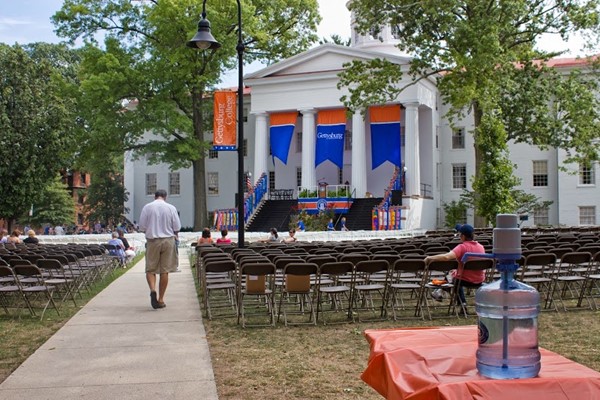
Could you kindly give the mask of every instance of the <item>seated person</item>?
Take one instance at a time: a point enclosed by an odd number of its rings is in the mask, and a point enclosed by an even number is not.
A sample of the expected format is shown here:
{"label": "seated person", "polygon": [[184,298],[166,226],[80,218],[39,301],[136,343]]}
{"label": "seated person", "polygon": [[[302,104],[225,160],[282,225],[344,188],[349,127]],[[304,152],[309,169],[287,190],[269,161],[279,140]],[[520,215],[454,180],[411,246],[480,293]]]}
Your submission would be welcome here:
{"label": "seated person", "polygon": [[128,262],[132,260],[135,256],[135,252],[134,248],[129,245],[128,241],[125,237],[124,234],[124,230],[120,229],[118,229],[118,235],[123,244],[125,249],[126,261]]}
{"label": "seated person", "polygon": [[209,228],[204,228],[200,237],[197,242],[198,245],[207,244],[213,244],[214,242],[211,236],[211,232]]}
{"label": "seated person", "polygon": [[119,262],[123,265],[125,264],[125,257],[126,259],[125,251],[125,247],[122,241],[118,238],[118,234],[116,231],[111,233],[111,238],[108,242],[109,246],[110,244],[116,247],[109,250],[109,254],[114,257],[118,258]]}
{"label": "seated person", "polygon": [[273,228],[270,229],[270,233],[268,238],[260,240],[260,242],[279,242],[278,234],[277,229],[273,227]]}
{"label": "seated person", "polygon": [[35,232],[33,229],[29,229],[28,233],[28,237],[23,240],[23,243],[30,244],[37,244],[39,243],[39,239],[36,237]]}
{"label": "seated person", "polygon": [[18,230],[13,230],[9,237],[8,236],[7,243],[9,243],[16,244],[21,243],[20,234],[22,233]]}
{"label": "seated person", "polygon": [[[474,240],[474,228],[468,224],[464,224],[457,229],[461,239],[461,243],[448,253],[428,256],[424,259],[427,264],[432,261],[448,261],[457,260],[459,265],[458,270],[451,271],[451,275],[455,286],[459,281],[461,285],[458,294],[461,304],[466,304],[466,300],[463,287],[478,287],[485,281],[485,271],[463,271],[463,267],[462,258],[465,253],[485,253],[485,249],[481,244]],[[438,301],[443,300],[443,294],[436,291],[436,294],[432,293],[432,297]]]}
{"label": "seated person", "polygon": [[227,237],[228,233],[228,230],[226,229],[222,229],[221,232],[221,237],[216,240],[216,243],[219,244],[227,244],[231,243],[231,239]]}
{"label": "seated person", "polygon": [[285,243],[293,243],[297,241],[297,239],[295,236],[296,231],[292,228],[289,232],[289,237],[287,238],[282,239],[282,242]]}

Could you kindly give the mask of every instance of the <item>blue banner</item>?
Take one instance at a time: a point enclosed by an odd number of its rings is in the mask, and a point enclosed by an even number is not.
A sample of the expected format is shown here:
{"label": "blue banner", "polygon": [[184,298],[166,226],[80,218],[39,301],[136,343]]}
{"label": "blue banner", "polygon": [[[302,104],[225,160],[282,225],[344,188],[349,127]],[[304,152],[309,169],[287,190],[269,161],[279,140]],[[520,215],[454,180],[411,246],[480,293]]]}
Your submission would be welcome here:
{"label": "blue banner", "polygon": [[291,112],[287,113],[279,113],[271,115],[270,140],[270,145],[272,156],[281,160],[283,164],[287,164],[287,162],[290,146],[294,131],[297,117],[297,112]]}
{"label": "blue banner", "polygon": [[339,109],[337,110],[325,110],[319,112],[318,119],[316,143],[315,166],[316,167],[326,160],[330,160],[341,169],[343,168],[343,161],[344,143],[346,124],[345,109]]}
{"label": "blue banner", "polygon": [[[369,109],[371,133],[372,169],[375,169],[386,161],[389,161],[398,167],[401,167],[401,157],[400,122],[401,112],[400,105],[396,104],[395,105],[373,106]],[[412,151],[412,149],[407,149],[407,151]]]}

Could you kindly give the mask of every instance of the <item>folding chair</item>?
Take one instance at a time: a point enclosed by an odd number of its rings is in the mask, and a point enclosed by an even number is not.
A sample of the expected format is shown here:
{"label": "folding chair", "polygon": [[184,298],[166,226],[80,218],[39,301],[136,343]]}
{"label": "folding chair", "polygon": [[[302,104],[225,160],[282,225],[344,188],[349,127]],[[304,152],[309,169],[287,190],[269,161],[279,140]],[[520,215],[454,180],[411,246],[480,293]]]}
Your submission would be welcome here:
{"label": "folding chair", "polygon": [[[350,313],[356,313],[358,322],[369,321],[378,321],[387,319],[386,308],[388,282],[389,280],[389,263],[385,260],[366,260],[364,261],[359,261],[355,266],[352,285]],[[366,311],[370,311],[374,314],[373,318],[361,320],[360,311]],[[383,274],[385,279],[374,281],[372,278],[378,274]],[[377,310],[379,310],[379,316],[377,317]]]}
{"label": "folding chair", "polygon": [[[286,327],[288,324],[288,314],[307,315],[306,309],[308,306],[308,321],[304,322],[300,321],[294,321],[293,324],[308,324],[315,325],[316,321],[310,276],[318,273],[318,264],[294,261],[286,264],[283,270],[284,283],[282,287],[279,299],[278,315],[277,322],[283,313],[284,323]],[[290,302],[290,297],[295,297],[296,301]],[[289,311],[290,306],[295,309]]]}
{"label": "folding chair", "polygon": [[[247,326],[275,326],[274,281],[276,269],[274,264],[271,263],[267,261],[247,262],[241,264],[239,271],[237,284],[238,300],[238,324],[241,322],[243,329]],[[269,324],[247,324],[247,317],[251,315],[267,315],[269,319]],[[254,298],[252,313],[247,313],[245,309],[251,305],[247,305],[245,301],[247,297]]]}
{"label": "folding chair", "polygon": [[[59,310],[53,298],[54,286],[47,285],[42,274],[42,272],[37,266],[31,265],[18,265],[14,267],[14,272],[23,294],[24,299],[29,309],[33,316],[36,316],[33,305],[38,297],[42,297],[46,300],[44,304],[42,299],[43,310],[39,319],[42,320],[45,312],[49,305],[53,305],[52,306],[59,316],[60,315]],[[30,282],[23,284],[21,277],[31,278],[35,279],[35,283],[31,284]]]}
{"label": "folding chair", "polygon": [[544,305],[544,309],[549,309],[547,308],[551,303],[551,289],[553,280],[550,276],[554,268],[556,261],[556,255],[552,253],[547,253],[541,254],[531,254],[526,256],[523,263],[520,275],[520,281],[533,287],[540,293],[540,298]]}
{"label": "folding chair", "polygon": [[[389,308],[391,298],[391,307],[394,320],[398,320],[397,308],[400,311],[408,311],[407,303],[412,300],[414,311],[412,318],[418,318],[425,319],[421,309],[421,301],[420,296],[422,293],[422,288],[424,283],[423,279],[426,266],[424,260],[408,259],[399,259],[392,264],[388,290],[388,300],[386,308]],[[407,293],[407,299],[402,295]]]}
{"label": "folding chair", "polygon": [[[352,279],[350,278],[348,285],[340,281],[340,277],[351,277],[354,270],[354,265],[348,261],[327,262],[321,265],[317,277],[317,313],[316,317],[318,322],[320,314],[323,318],[323,324],[334,323],[326,320],[325,315],[326,312],[323,306],[328,302],[330,306],[330,313],[338,313],[343,312],[346,317],[345,321],[337,321],[337,323],[343,322],[354,321],[353,315],[350,312],[350,295],[352,291]],[[348,307],[344,307],[343,302],[345,296],[348,303]]]}
{"label": "folding chair", "polygon": [[[232,309],[235,313],[229,316],[237,316],[236,280],[235,272],[237,267],[235,262],[231,259],[223,259],[209,258],[203,265],[203,270],[201,282],[201,286],[203,295],[203,302],[207,317],[210,321],[215,317],[227,316],[227,314],[214,314],[212,309]],[[212,292],[221,292],[224,294],[219,298],[211,298]]]}
{"label": "folding chair", "polygon": [[[36,263],[37,267],[42,271],[48,272],[45,279],[45,283],[56,287],[57,291],[62,291],[63,295],[61,299],[61,304],[69,296],[76,308],[78,306],[74,297],[74,280],[71,275],[66,273],[62,263],[56,259],[39,259]],[[63,257],[64,261],[67,262],[66,258]]]}
{"label": "folding chair", "polygon": [[578,307],[580,306],[584,297],[588,298],[588,301],[592,303],[594,309],[598,310],[599,308],[596,302],[596,298],[600,295],[600,250],[594,254],[591,263],[593,264],[588,275],[584,284],[584,288],[581,293],[578,303]]}
{"label": "folding chair", "polygon": [[[430,320],[434,317],[431,312],[439,307],[434,306],[431,302],[428,291],[431,290],[440,289],[445,290],[451,293],[454,285],[448,282],[441,285],[437,285],[432,282],[432,279],[443,279],[452,270],[458,269],[458,263],[455,259],[451,261],[432,261],[426,265],[424,282],[426,282],[422,287],[420,296],[422,309],[424,307]],[[448,316],[449,312],[445,314]]]}
{"label": "folding chair", "polygon": [[7,315],[10,315],[9,308],[13,305],[19,303],[19,300],[24,300],[21,288],[18,284],[17,278],[11,268],[6,265],[0,265],[0,304]]}
{"label": "folding chair", "polygon": [[[451,298],[449,308],[449,312],[456,313],[458,316],[458,312],[456,309],[457,305],[460,305],[460,308],[466,319],[468,316],[467,307],[467,303],[462,303],[460,300],[460,289],[463,288],[477,289],[485,283],[485,279],[482,283],[474,284],[461,279],[457,279],[451,291]],[[487,272],[495,270],[495,259],[468,259],[463,265],[462,271],[483,271]]]}
{"label": "folding chair", "polygon": [[[551,301],[556,302],[555,307],[559,307],[559,302],[561,307],[565,312],[572,308],[568,307],[566,301],[571,300],[577,300],[577,307],[581,306],[580,300],[582,299],[581,293],[585,289],[584,285],[587,279],[587,276],[592,265],[592,255],[587,252],[570,252],[563,255],[558,266],[559,273],[553,275],[553,288],[551,294]],[[593,308],[589,298],[586,298],[590,309]]]}

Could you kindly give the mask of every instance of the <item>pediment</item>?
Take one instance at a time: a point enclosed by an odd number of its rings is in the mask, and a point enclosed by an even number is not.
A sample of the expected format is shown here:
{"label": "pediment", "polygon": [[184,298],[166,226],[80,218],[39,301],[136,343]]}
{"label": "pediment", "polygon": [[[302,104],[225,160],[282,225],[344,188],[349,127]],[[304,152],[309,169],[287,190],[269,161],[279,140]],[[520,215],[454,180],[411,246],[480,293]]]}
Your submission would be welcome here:
{"label": "pediment", "polygon": [[289,58],[281,61],[245,76],[245,80],[257,80],[265,78],[285,77],[338,71],[342,70],[344,64],[355,60],[368,60],[384,56],[393,61],[403,64],[408,63],[409,59],[405,57],[385,55],[381,53],[332,44],[324,44]]}

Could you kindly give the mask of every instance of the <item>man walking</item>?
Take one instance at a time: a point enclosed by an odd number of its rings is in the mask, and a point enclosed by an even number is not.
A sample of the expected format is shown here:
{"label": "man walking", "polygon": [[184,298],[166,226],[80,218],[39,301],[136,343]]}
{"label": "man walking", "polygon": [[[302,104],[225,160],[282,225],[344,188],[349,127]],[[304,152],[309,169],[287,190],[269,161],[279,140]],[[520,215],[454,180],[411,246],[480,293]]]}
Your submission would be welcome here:
{"label": "man walking", "polygon": [[[168,273],[177,271],[178,265],[178,257],[176,243],[181,226],[180,220],[176,209],[173,205],[166,203],[167,193],[161,189],[156,191],[154,201],[144,206],[140,216],[139,229],[144,232],[147,240],[145,257],[146,263],[146,277],[150,290],[151,304],[154,309],[166,307],[164,297],[168,284]],[[160,274],[158,297],[156,290],[156,274]]]}

